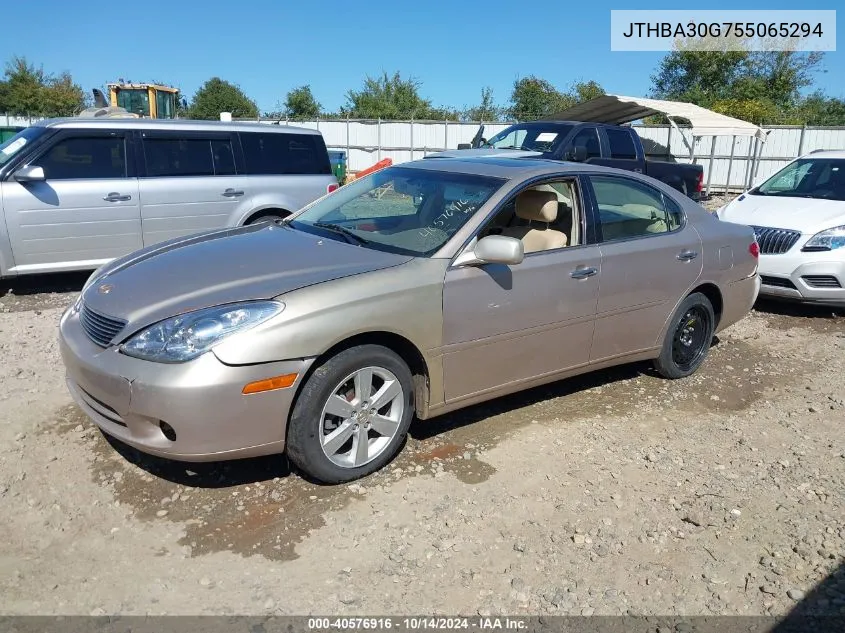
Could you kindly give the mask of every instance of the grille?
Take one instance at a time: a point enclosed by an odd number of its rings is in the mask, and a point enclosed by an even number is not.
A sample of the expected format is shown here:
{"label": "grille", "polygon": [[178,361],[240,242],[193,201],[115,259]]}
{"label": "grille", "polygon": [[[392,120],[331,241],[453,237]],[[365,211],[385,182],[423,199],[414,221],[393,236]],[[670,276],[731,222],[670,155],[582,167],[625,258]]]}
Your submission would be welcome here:
{"label": "grille", "polygon": [[765,275],[761,275],[761,281],[762,285],[776,287],[796,289],[795,285],[793,283],[790,279],[786,278],[774,277]]}
{"label": "grille", "polygon": [[106,316],[92,310],[83,304],[80,310],[80,321],[83,328],[86,333],[91,340],[102,347],[106,347],[112,340],[126,325],[126,321]]}
{"label": "grille", "polygon": [[839,281],[836,277],[828,275],[806,275],[801,277],[809,286],[820,288],[840,288],[842,287]]}
{"label": "grille", "polygon": [[787,252],[793,247],[800,237],[800,232],[786,229],[752,226],[759,246],[761,254],[782,254]]}

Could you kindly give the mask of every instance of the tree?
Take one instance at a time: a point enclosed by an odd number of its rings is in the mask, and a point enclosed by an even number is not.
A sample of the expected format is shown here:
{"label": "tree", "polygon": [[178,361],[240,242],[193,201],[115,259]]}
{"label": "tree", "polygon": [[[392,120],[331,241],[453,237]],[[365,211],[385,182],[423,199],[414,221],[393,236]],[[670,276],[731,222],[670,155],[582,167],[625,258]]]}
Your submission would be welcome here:
{"label": "tree", "polygon": [[687,40],[662,59],[652,79],[653,84],[651,95],[657,98],[690,102],[732,116],[757,123],[790,123],[794,118],[794,111],[802,101],[801,90],[813,84],[813,76],[819,69],[823,54],[816,52],[779,51],[775,50],[749,51],[746,42],[727,43],[724,50],[699,50],[700,40]]}
{"label": "tree", "polygon": [[321,105],[316,100],[313,95],[309,85],[303,85],[288,92],[284,104],[284,113],[291,118],[315,118],[320,115]]}
{"label": "tree", "polygon": [[532,76],[515,81],[511,96],[511,105],[508,112],[513,119],[530,120],[553,115],[577,104],[605,94],[604,89],[596,82],[591,80],[586,82],[581,81],[573,83],[566,92],[562,92],[555,88],[549,81]]}
{"label": "tree", "polygon": [[569,102],[562,93],[557,90],[550,82],[532,75],[515,81],[511,95],[511,105],[509,109],[510,116],[515,119],[528,120],[535,119],[553,114],[568,107]]}
{"label": "tree", "polygon": [[493,97],[493,90],[489,87],[484,87],[481,91],[481,100],[480,104],[474,107],[466,109],[463,115],[464,119],[470,121],[496,121],[501,119],[503,113],[503,109],[495,104]]}
{"label": "tree", "polygon": [[795,109],[793,116],[799,124],[819,126],[845,126],[845,99],[829,97],[817,90],[802,100]]}
{"label": "tree", "polygon": [[367,76],[361,90],[349,90],[346,95],[347,103],[341,110],[343,116],[367,119],[390,119],[394,120],[415,119],[444,120],[457,118],[457,113],[447,108],[436,108],[432,106],[431,101],[423,98],[419,94],[420,82],[414,78],[403,79],[397,71],[390,77],[386,72],[378,78]]}
{"label": "tree", "polygon": [[220,112],[230,112],[234,118],[253,118],[258,116],[258,108],[255,102],[251,99],[236,85],[216,77],[207,80],[196,92],[187,111],[188,117],[194,119],[219,119]]}
{"label": "tree", "polygon": [[85,96],[80,86],[74,83],[70,74],[65,72],[56,76],[46,73],[43,67],[32,65],[24,57],[14,57],[6,66],[3,80],[0,83],[0,112],[20,116],[71,116],[83,108],[85,103]]}

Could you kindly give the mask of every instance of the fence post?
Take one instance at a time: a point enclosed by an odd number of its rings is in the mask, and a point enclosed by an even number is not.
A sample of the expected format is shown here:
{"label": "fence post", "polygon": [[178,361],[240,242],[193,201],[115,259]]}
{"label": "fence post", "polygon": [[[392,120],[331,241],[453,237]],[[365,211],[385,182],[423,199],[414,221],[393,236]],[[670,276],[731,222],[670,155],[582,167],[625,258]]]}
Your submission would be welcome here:
{"label": "fence post", "polygon": [[750,171],[753,161],[753,157],[756,150],[757,139],[755,135],[754,142],[749,141],[749,148],[747,157],[743,182],[743,188],[748,190],[751,177]]}
{"label": "fence post", "polygon": [[377,152],[378,162],[380,162],[382,157],[381,129],[381,120],[379,116],[377,124],[377,145],[378,143]]}
{"label": "fence post", "polygon": [[667,147],[666,158],[672,158],[672,127],[670,124],[668,128],[667,143]]}
{"label": "fence post", "polygon": [[754,180],[755,168],[756,168],[759,142],[759,138],[755,136],[754,138],[755,140],[752,149],[752,154],[749,172],[748,175],[748,181],[746,184],[746,189],[751,188]]}
{"label": "fence post", "polygon": [[716,136],[714,135],[711,141],[711,149],[709,158],[708,169],[708,174],[706,187],[705,192],[705,197],[709,196],[712,178],[714,162],[715,151],[716,143]]}
{"label": "fence post", "polygon": [[806,123],[802,125],[799,142],[798,155],[799,157],[803,155],[803,150],[805,141]]}
{"label": "fence post", "polygon": [[448,150],[449,149],[448,138],[448,120],[447,120],[445,121],[444,122],[444,150]]}
{"label": "fence post", "polygon": [[733,135],[732,140],[731,150],[729,160],[727,171],[726,181],[725,188],[725,196],[727,196],[729,191],[730,184],[730,180],[735,150],[736,140],[736,135]]}
{"label": "fence post", "polygon": [[410,124],[410,156],[412,162],[414,159],[414,119],[412,113]]}
{"label": "fence post", "polygon": [[[759,166],[761,161],[761,157],[763,148],[763,144],[761,141],[758,145],[758,149],[757,154],[755,161],[755,165],[753,175],[753,179],[756,180],[759,170]],[[753,180],[751,184],[753,185]]]}

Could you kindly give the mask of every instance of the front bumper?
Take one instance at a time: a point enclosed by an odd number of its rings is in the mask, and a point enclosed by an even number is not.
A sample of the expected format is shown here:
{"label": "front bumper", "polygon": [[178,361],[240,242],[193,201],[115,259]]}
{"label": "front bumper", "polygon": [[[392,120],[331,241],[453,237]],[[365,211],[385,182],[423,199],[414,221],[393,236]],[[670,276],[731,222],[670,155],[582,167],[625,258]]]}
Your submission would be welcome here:
{"label": "front bumper", "polygon": [[[229,366],[221,363],[211,351],[192,361],[178,364],[163,364],[146,361],[121,354],[116,347],[101,348],[88,338],[80,325],[78,313],[70,309],[62,317],[60,325],[60,348],[67,375],[67,385],[74,400],[96,425],[106,433],[143,452],[172,459],[188,461],[217,461],[283,452],[287,420],[297,390],[312,360],[295,360],[244,366]],[[293,373],[299,374],[292,387],[247,395],[242,394],[243,387],[250,382]],[[175,433],[175,439],[168,439],[160,422],[165,422]]]}
{"label": "front bumper", "polygon": [[799,252],[780,255],[760,255],[759,271],[762,281],[760,293],[763,296],[835,305],[845,305],[845,252],[839,251],[808,253]]}

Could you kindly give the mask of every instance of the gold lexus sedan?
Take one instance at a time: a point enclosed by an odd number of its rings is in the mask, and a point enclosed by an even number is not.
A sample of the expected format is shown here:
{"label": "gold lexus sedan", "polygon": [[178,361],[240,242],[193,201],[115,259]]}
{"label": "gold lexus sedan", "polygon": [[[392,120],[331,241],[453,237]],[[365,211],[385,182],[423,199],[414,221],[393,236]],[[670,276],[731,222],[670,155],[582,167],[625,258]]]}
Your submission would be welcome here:
{"label": "gold lexus sedan", "polygon": [[92,275],[75,304],[61,318],[60,339],[68,386],[77,403],[102,431],[144,452],[183,461],[223,460],[284,452],[305,475],[328,484],[352,480],[382,468],[400,450],[413,417],[424,420],[507,393],[618,364],[651,359],[665,378],[681,378],[694,372],[706,358],[714,334],[746,316],[759,293],[758,248],[751,228],[720,221],[675,190],[645,176],[591,165],[556,162],[525,156],[491,154],[429,158],[392,167],[361,178],[283,220],[191,236],[154,245],[107,264]]}

